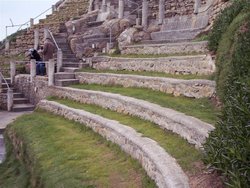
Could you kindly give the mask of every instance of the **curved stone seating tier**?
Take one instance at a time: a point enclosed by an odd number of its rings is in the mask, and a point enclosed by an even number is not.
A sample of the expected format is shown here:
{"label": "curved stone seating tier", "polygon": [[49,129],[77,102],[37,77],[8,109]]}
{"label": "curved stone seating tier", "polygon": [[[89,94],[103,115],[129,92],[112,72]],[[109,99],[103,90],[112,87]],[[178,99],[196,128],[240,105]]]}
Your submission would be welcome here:
{"label": "curved stone seating tier", "polygon": [[154,141],[148,138],[144,137],[133,129],[127,126],[123,125],[116,121],[110,120],[94,114],[81,110],[74,109],[58,103],[50,101],[42,100],[38,105],[38,107],[54,114],[62,116],[70,120],[73,120],[80,123],[85,125],[112,142],[118,144],[121,148],[123,150],[134,158],[138,160],[146,171],[149,176],[154,180],[159,188],[188,188],[189,186],[187,177],[175,160],[162,148]]}
{"label": "curved stone seating tier", "polygon": [[215,65],[210,55],[198,55],[194,56],[176,56],[156,58],[117,58],[104,56],[93,58],[93,68],[99,70],[121,70],[140,71],[144,71],[163,72],[173,74],[181,74],[185,75],[190,74],[205,75],[209,75],[215,72]]}
{"label": "curved stone seating tier", "polygon": [[171,54],[182,54],[199,53],[204,54],[208,52],[207,47],[207,41],[203,41],[201,42],[189,42],[173,43],[153,44],[148,44],[130,45],[124,46],[122,50],[121,51],[122,54],[167,54],[173,55]]}
{"label": "curved stone seating tier", "polygon": [[118,74],[102,73],[98,73],[78,72],[80,73],[75,73],[78,80],[82,83],[92,84],[113,85],[121,85],[124,87],[135,87],[148,88],[166,93],[172,94],[176,96],[180,96],[181,95],[187,97],[197,98],[210,97],[215,93],[215,82],[207,80],[185,80],[168,78],[156,77],[140,76],[136,75]]}
{"label": "curved stone seating tier", "polygon": [[214,128],[211,124],[205,123],[198,119],[170,109],[162,107],[156,104],[151,103],[146,101],[111,93],[103,92],[69,88],[55,87],[51,90],[50,94],[54,96],[66,98],[83,103],[93,104],[115,111],[140,117],[141,118],[152,122],[158,125],[165,130],[170,130],[178,134],[185,139],[190,143],[195,145],[197,148],[201,148],[209,132],[213,130]]}

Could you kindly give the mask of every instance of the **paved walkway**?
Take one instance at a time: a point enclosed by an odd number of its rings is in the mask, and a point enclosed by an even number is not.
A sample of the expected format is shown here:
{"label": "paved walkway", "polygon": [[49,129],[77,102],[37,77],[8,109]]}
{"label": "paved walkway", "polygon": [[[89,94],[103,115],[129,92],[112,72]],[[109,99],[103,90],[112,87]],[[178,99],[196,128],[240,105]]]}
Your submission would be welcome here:
{"label": "paved walkway", "polygon": [[2,132],[6,127],[7,125],[11,123],[18,117],[24,114],[31,113],[29,112],[14,112],[0,111],[0,162],[1,164],[3,160],[5,155],[4,139],[2,133]]}

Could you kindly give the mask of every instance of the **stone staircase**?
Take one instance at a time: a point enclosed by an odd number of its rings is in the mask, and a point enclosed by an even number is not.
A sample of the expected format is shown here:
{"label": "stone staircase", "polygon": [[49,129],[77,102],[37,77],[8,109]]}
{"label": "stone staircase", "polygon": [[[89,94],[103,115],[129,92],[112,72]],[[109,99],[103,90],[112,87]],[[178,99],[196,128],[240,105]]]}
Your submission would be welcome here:
{"label": "stone staircase", "polygon": [[57,43],[59,47],[62,51],[63,55],[63,63],[61,72],[56,73],[55,76],[55,85],[60,86],[66,86],[79,83],[79,80],[75,78],[75,76],[74,72],[84,67],[88,67],[88,64],[86,63],[80,62],[80,60],[76,58],[75,54],[71,51],[70,47],[67,41],[67,36],[68,36],[66,32],[60,32],[62,33],[58,33],[54,36]]}
{"label": "stone staircase", "polygon": [[[33,111],[35,107],[34,105],[29,102],[28,98],[24,97],[25,96],[21,93],[15,88],[14,89],[10,83],[10,79],[6,79],[10,87],[13,91],[13,104],[12,111],[15,112],[29,111]],[[5,95],[7,100],[7,94],[8,88],[6,83],[2,83],[2,94]]]}

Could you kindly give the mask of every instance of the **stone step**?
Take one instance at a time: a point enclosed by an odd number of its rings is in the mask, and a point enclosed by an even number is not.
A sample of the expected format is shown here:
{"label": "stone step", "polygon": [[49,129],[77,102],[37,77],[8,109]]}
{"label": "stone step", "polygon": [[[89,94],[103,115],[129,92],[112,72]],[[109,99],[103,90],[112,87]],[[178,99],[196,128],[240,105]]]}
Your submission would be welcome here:
{"label": "stone step", "polygon": [[55,85],[58,86],[64,87],[67,86],[75,84],[79,84],[79,80],[77,79],[64,79],[60,80],[55,80]]}
{"label": "stone step", "polygon": [[62,44],[67,43],[67,38],[65,38],[59,37],[61,38],[58,37],[56,38],[55,39],[58,44]]}
{"label": "stone step", "polygon": [[[7,93],[8,89],[8,88],[2,88],[2,93]],[[18,92],[18,90],[14,88],[9,88],[11,89],[12,89],[14,93]]]}
{"label": "stone step", "polygon": [[152,103],[143,100],[111,93],[98,91],[94,91],[81,89],[68,88],[57,88],[55,92],[54,91],[54,96],[62,97],[66,97],[71,100],[77,101],[83,103],[94,104],[113,111],[116,111],[136,116],[142,119],[147,120],[154,123],[164,130],[168,130],[173,132],[179,135],[183,138],[187,140],[190,144],[194,144],[198,148],[202,147],[207,138],[210,131],[214,130],[214,126],[213,126],[198,119],[184,114],[168,108],[163,107],[157,104]]}
{"label": "stone step", "polygon": [[132,128],[115,121],[87,112],[83,110],[76,109],[51,101],[44,100],[39,103],[39,108],[58,115],[71,120],[81,123],[90,128],[95,132],[99,134],[105,138],[120,146],[123,151],[130,155],[134,158],[138,160],[147,173],[156,183],[160,187],[189,187],[188,178],[181,168],[178,164],[176,160],[172,157],[155,141],[149,138],[145,137],[141,134],[137,132]]}
{"label": "stone step", "polygon": [[16,104],[25,104],[29,103],[29,100],[26,98],[13,98],[13,103]]}
{"label": "stone step", "polygon": [[80,64],[79,66],[79,63],[63,63],[63,67],[72,67],[79,68]]}
{"label": "stone step", "polygon": [[62,67],[62,70],[65,72],[69,73],[73,73],[77,71],[78,70],[80,69],[78,68],[66,67]]}
{"label": "stone step", "polygon": [[11,89],[12,85],[13,84],[7,83],[2,83],[2,88],[6,88],[10,87]]}
{"label": "stone step", "polygon": [[35,108],[35,106],[31,104],[14,104],[12,108],[12,111],[15,112],[29,111],[33,111]]}
{"label": "stone step", "polygon": [[54,34],[54,36],[55,38],[60,37],[65,37],[65,38],[69,35],[66,33],[58,33]]}
{"label": "stone step", "polygon": [[209,43],[206,41],[203,41],[199,42],[183,42],[159,44],[144,44],[130,45],[124,46],[121,52],[123,54],[151,54],[155,55],[164,54],[170,55],[177,54],[190,54],[197,53],[204,54],[208,53],[207,44]]}
{"label": "stone step", "polygon": [[75,54],[71,53],[64,53],[63,51],[63,58],[76,58]]}
{"label": "stone step", "polygon": [[186,74],[206,75],[210,75],[215,72],[215,63],[210,55],[196,55],[192,56],[174,56],[154,58],[120,58],[116,57],[100,56],[93,58],[93,68],[99,70],[122,70],[137,71],[141,71],[162,72],[172,74],[181,74],[188,75]]}
{"label": "stone step", "polygon": [[15,92],[17,93],[13,93],[13,97],[16,98],[23,98],[25,96],[21,93]]}
{"label": "stone step", "polygon": [[187,40],[191,40],[195,38],[201,31],[200,29],[185,29],[183,30],[177,30],[165,31],[155,32],[151,33],[151,36],[152,40],[166,40],[170,39],[178,41],[178,39],[184,40],[183,39]]}
{"label": "stone step", "polygon": [[79,60],[75,58],[63,58],[63,62],[66,63],[73,62],[71,63],[75,62],[73,63],[78,62],[79,64]]}
{"label": "stone step", "polygon": [[89,84],[93,84],[110,85],[110,83],[116,85],[120,85],[126,87],[131,87],[148,88],[154,90],[163,92],[168,94],[172,94],[175,96],[183,96],[187,97],[196,98],[212,97],[215,93],[215,85],[216,85],[214,81],[206,80],[186,80],[169,78],[157,77],[143,76],[123,74],[99,73],[78,72],[74,74],[76,74],[76,78],[79,79],[80,83]]}
{"label": "stone step", "polygon": [[162,40],[144,40],[139,43],[140,44],[160,44],[173,43],[188,42],[189,42],[191,41],[184,38],[180,38],[177,40],[172,39]]}
{"label": "stone step", "polygon": [[74,73],[60,72],[59,73],[55,73],[55,78],[56,80],[65,79],[75,79],[75,74]]}

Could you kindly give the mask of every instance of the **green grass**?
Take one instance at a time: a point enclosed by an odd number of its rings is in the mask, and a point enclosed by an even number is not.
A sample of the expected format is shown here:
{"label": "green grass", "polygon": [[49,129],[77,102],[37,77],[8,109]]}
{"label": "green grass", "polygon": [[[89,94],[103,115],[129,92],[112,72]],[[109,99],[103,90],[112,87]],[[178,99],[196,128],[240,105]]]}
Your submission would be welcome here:
{"label": "green grass", "polygon": [[12,145],[11,145],[9,140],[6,139],[6,147],[7,153],[5,162],[2,164],[0,164],[0,187],[5,188],[14,188],[12,187],[21,188],[25,188],[30,187],[30,183],[29,181],[30,175],[26,168],[25,167],[20,161],[15,158],[15,154],[14,154]]}
{"label": "green grass", "polygon": [[212,104],[207,98],[198,99],[194,99],[183,97],[175,97],[171,95],[163,93],[158,91],[154,91],[149,89],[139,88],[124,88],[121,86],[112,86],[92,84],[81,84],[79,85],[73,85],[70,87],[81,89],[83,89],[101,91],[115,93],[140,99],[144,100],[160,105],[160,106],[170,108],[175,110],[200,119],[206,122],[213,124],[217,121],[217,116],[219,112],[219,110],[214,106]]}
{"label": "green grass", "polygon": [[99,73],[105,73],[120,74],[124,74],[139,75],[144,76],[161,77],[171,78],[180,79],[190,80],[193,79],[202,79],[213,80],[213,75],[195,75],[191,74],[189,75],[173,74],[169,74],[162,72],[144,71],[138,71],[120,70],[98,70],[91,68],[84,68],[82,69],[81,69],[77,72],[82,72]]}
{"label": "green grass", "polygon": [[103,55],[112,57],[129,58],[156,58],[163,57],[180,56],[188,56],[201,55],[201,53],[199,52],[192,52],[188,53],[182,53],[166,54],[101,54]]}
{"label": "green grass", "polygon": [[163,130],[157,125],[148,121],[140,119],[140,118],[115,112],[99,107],[95,105],[83,104],[69,100],[52,97],[48,100],[52,100],[68,106],[77,109],[81,109],[101,116],[106,118],[119,121],[122,124],[129,126],[133,128],[138,132],[142,133],[144,137],[148,137],[154,140],[160,144],[169,154],[173,156],[185,171],[193,172],[193,174],[196,170],[194,166],[194,162],[200,161],[201,157],[201,153],[179,136],[169,131]]}
{"label": "green grass", "polygon": [[68,187],[128,187],[155,187],[154,181],[150,180],[137,161],[131,159],[128,155],[121,151],[119,147],[107,141],[99,135],[83,125],[65,119],[42,111],[37,111],[32,114],[23,116],[16,121],[7,130],[8,134],[16,133],[18,140],[22,140],[23,158],[26,162],[29,161],[28,166],[33,170],[31,174],[33,179],[30,180],[37,183],[34,187],[51,187],[55,188]]}

